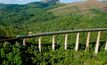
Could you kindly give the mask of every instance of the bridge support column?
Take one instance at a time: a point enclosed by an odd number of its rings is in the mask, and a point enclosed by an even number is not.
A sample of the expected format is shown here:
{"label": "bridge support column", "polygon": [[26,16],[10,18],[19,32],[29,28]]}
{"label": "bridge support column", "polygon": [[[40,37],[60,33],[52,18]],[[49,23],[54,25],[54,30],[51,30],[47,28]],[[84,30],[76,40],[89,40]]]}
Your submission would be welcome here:
{"label": "bridge support column", "polygon": [[68,39],[67,41],[68,38],[68,34],[65,34],[65,50],[67,50],[67,45]]}
{"label": "bridge support column", "polygon": [[80,33],[78,31],[77,35],[75,48],[75,51],[78,51],[79,47],[79,37]]}
{"label": "bridge support column", "polygon": [[90,33],[89,31],[87,35],[86,46],[86,50],[85,48],[86,51],[89,50],[89,46],[90,40]]}
{"label": "bridge support column", "polygon": [[52,42],[52,50],[55,50],[55,35],[53,35]]}
{"label": "bridge support column", "polygon": [[39,43],[38,47],[40,52],[41,52],[41,37],[39,37]]}
{"label": "bridge support column", "polygon": [[99,31],[98,34],[96,43],[95,50],[95,54],[97,54],[99,49],[99,45],[100,41],[101,31]]}
{"label": "bridge support column", "polygon": [[23,39],[23,46],[26,46],[26,39]]}
{"label": "bridge support column", "polygon": [[106,39],[105,49],[107,52],[107,41]]}

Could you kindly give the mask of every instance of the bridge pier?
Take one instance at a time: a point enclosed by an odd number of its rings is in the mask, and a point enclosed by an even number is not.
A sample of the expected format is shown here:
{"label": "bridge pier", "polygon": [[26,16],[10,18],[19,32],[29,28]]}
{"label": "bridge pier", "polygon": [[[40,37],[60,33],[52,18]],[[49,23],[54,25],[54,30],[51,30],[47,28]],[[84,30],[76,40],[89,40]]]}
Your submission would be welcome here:
{"label": "bridge pier", "polygon": [[39,42],[38,40],[39,44],[38,46],[40,53],[41,51],[41,37],[39,37]]}
{"label": "bridge pier", "polygon": [[26,39],[23,39],[23,46],[26,46]]}
{"label": "bridge pier", "polygon": [[95,54],[97,54],[99,50],[99,45],[100,41],[101,31],[99,31],[98,34],[96,43],[95,50]]}
{"label": "bridge pier", "polygon": [[55,35],[53,35],[52,42],[52,50],[55,50]]}
{"label": "bridge pier", "polygon": [[65,34],[65,50],[67,50],[67,46],[68,38],[68,34]]}
{"label": "bridge pier", "polygon": [[75,48],[75,51],[78,51],[79,47],[79,37],[80,33],[78,31],[77,35]]}
{"label": "bridge pier", "polygon": [[106,39],[105,49],[107,52],[107,41]]}
{"label": "bridge pier", "polygon": [[91,32],[88,32],[87,36],[86,45],[86,50],[85,48],[86,51],[89,50],[89,49],[90,37]]}

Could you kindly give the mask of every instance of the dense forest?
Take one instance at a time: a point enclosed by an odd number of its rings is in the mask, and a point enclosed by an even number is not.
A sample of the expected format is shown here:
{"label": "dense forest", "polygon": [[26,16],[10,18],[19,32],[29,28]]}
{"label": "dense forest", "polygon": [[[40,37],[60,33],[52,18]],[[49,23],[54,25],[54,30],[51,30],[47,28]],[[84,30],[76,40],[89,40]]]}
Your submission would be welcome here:
{"label": "dense forest", "polygon": [[[63,6],[66,4],[45,3],[37,2],[33,2],[35,3],[24,4],[26,5],[10,4],[0,4],[0,37],[16,37],[17,35],[26,34],[30,31],[34,33],[48,32],[66,30],[82,29],[91,28],[107,28],[107,12],[102,10],[98,8],[91,8],[86,11],[80,11],[79,8],[75,7],[72,9],[75,9],[76,12],[67,14],[68,15],[58,16],[47,10]],[[31,39],[27,42],[31,44],[32,45],[26,46],[24,46],[21,44],[22,42],[8,43],[10,42],[1,43],[0,46],[0,65],[66,65],[106,65],[107,63],[106,58],[107,60],[107,55],[106,57],[107,52],[105,50],[104,52],[104,47],[105,39],[107,39],[107,32],[103,38],[104,39],[102,43],[101,43],[102,45],[100,49],[100,51],[97,56],[93,53],[96,37],[96,33],[92,33],[92,38],[93,38],[90,45],[90,51],[84,51],[85,45],[85,41],[84,41],[86,37],[80,37],[82,38],[81,43],[81,47],[79,51],[77,52],[74,51],[74,49],[75,41],[70,42],[71,41],[70,39],[75,40],[75,34],[69,36],[73,36],[69,38],[69,46],[67,51],[66,52],[63,48],[63,35],[62,37],[59,35],[57,40],[58,46],[57,46],[55,51],[52,51],[51,48],[51,42],[50,37],[44,37],[44,39],[42,43],[44,43],[44,45],[42,48],[42,52],[39,52],[38,49],[38,44],[37,39]],[[81,35],[86,36],[84,33]],[[58,38],[61,37],[61,39]]]}

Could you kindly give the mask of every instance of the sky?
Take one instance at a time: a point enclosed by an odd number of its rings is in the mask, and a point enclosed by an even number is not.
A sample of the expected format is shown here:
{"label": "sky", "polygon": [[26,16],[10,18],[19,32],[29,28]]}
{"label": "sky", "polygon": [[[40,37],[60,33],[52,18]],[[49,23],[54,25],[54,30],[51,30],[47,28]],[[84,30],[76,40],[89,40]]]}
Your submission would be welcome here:
{"label": "sky", "polygon": [[[23,4],[31,2],[42,1],[40,0],[0,0],[0,3],[11,4]],[[81,0],[60,0],[62,2],[67,3],[79,1]]]}

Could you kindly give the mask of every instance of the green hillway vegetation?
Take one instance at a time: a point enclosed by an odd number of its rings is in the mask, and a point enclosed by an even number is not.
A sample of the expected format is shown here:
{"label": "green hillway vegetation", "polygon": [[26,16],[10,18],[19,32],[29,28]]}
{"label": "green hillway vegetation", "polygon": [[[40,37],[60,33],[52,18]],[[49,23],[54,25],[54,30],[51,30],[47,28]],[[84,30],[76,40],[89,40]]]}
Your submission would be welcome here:
{"label": "green hillway vegetation", "polygon": [[[107,12],[104,11],[99,9],[100,8],[90,8],[89,10],[81,12],[78,8],[74,9],[77,10],[76,12],[61,16],[57,16],[50,12],[47,12],[47,10],[61,6],[65,6],[64,5],[52,4],[34,3],[29,3],[31,4],[21,5],[9,5],[1,4],[0,7],[0,36],[14,37],[19,34],[26,34],[30,31],[32,31],[34,33],[48,32],[66,30],[82,29],[91,28],[107,28]],[[41,54],[38,50],[38,38],[37,38],[30,39],[26,42],[31,44],[27,46],[23,46],[22,44],[22,41],[16,42],[11,42],[11,45],[9,42],[1,43],[0,44],[0,65],[106,65],[107,63],[106,58],[107,60],[107,51],[104,51],[105,41],[107,38],[107,33],[105,32],[102,33],[101,41],[103,41],[100,44],[100,50],[98,54],[96,56],[94,53],[95,43],[97,35],[98,34],[93,32],[91,36],[90,50],[89,51],[85,51],[86,33],[81,33],[81,37],[79,50],[78,52],[74,51],[76,34],[69,34],[68,45],[68,50],[65,51],[64,48],[64,35],[58,35],[57,37],[56,44],[56,49],[54,52],[51,48],[51,38],[53,37],[43,37],[42,40],[42,50]]]}

